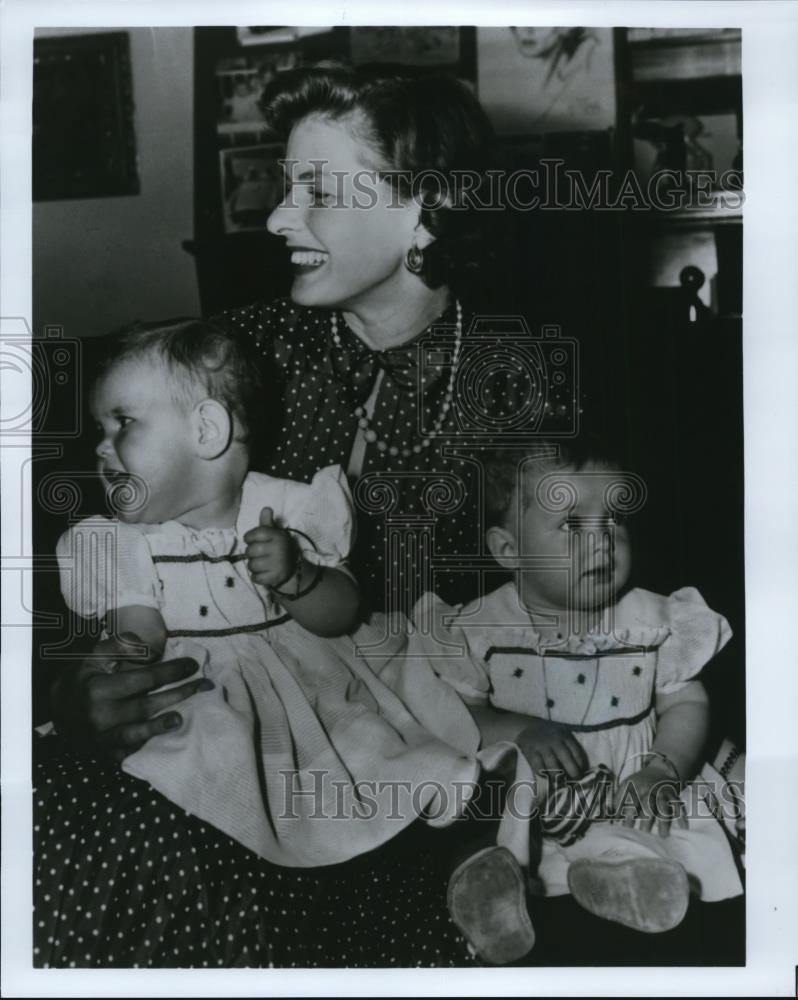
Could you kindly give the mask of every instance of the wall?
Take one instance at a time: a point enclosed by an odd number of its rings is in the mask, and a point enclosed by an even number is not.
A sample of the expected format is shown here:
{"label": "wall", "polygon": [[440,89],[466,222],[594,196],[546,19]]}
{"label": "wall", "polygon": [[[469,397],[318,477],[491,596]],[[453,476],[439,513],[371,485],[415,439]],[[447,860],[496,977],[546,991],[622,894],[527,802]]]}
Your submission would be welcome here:
{"label": "wall", "polygon": [[[193,259],[181,248],[181,241],[193,236],[193,41],[191,28],[130,29],[131,58],[135,109],[135,123],[141,191],[137,196],[34,203],[33,208],[33,317],[36,334],[47,324],[62,324],[67,335],[98,335],[129,321],[199,313],[199,304]],[[75,29],[42,29],[36,36],[75,34]]]}

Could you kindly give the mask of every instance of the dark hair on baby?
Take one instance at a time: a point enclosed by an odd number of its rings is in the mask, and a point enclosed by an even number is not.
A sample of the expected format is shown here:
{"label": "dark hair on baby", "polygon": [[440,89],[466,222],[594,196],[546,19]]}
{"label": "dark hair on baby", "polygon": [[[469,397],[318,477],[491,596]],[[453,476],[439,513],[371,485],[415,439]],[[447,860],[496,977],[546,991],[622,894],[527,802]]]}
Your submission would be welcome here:
{"label": "dark hair on baby", "polygon": [[153,357],[165,364],[172,377],[173,395],[177,404],[189,409],[198,399],[198,392],[221,403],[237,421],[236,440],[246,441],[255,424],[255,418],[263,398],[263,387],[258,360],[248,343],[234,338],[223,329],[207,321],[183,317],[147,323],[136,322],[110,334],[105,338],[94,377],[100,377],[122,362]]}
{"label": "dark hair on baby", "polygon": [[541,437],[525,447],[498,449],[483,459],[485,470],[485,529],[495,526],[506,528],[512,502],[519,480],[519,465],[525,469],[532,463],[538,461],[553,470],[565,468],[580,471],[591,463],[615,469],[626,468],[622,446],[594,432],[584,432],[575,437],[559,439]]}
{"label": "dark hair on baby", "polygon": [[[377,69],[335,67],[290,70],[276,74],[264,90],[260,105],[269,126],[284,137],[303,118],[315,116],[345,123],[351,135],[371,148],[380,162],[373,164],[401,195],[418,194],[422,202],[421,222],[436,239],[425,249],[421,277],[431,287],[462,284],[486,259],[492,249],[484,236],[489,214],[474,207],[474,200],[485,201],[484,192],[480,192],[494,144],[494,132],[483,109],[469,88],[453,77],[415,75],[382,67]],[[460,171],[467,172],[475,183],[466,201]]]}

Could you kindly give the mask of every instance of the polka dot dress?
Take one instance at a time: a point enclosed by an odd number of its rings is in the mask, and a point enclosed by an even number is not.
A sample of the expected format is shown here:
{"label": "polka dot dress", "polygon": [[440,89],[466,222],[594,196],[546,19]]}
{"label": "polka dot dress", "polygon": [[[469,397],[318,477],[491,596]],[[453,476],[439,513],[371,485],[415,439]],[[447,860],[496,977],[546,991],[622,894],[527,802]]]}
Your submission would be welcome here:
{"label": "polka dot dress", "polygon": [[448,916],[445,904],[446,870],[435,851],[393,845],[346,864],[318,870],[280,868],[270,865],[218,831],[180,810],[144,783],[50,735],[37,741],[44,757],[36,766],[34,800],[34,966],[41,968],[158,968],[464,966],[474,961]]}
{"label": "polka dot dress", "polygon": [[[416,824],[410,833],[353,862],[318,870],[276,868],[253,855],[242,846],[179,809],[142,782],[53,736],[39,741],[44,757],[35,770],[34,964],[39,967],[324,967],[461,966],[475,963],[445,910],[448,869],[435,839],[444,835]],[[257,346],[273,396],[277,447],[262,470],[277,476],[309,482],[319,469],[337,463],[347,468],[358,426],[354,410],[368,398],[382,370],[371,424],[379,440],[393,444],[396,455],[372,442],[366,446],[361,474],[353,486],[359,530],[351,565],[376,609],[409,609],[422,591],[432,588],[451,604],[474,596],[479,588],[479,570],[452,573],[446,557],[480,555],[483,535],[477,506],[482,493],[479,464],[455,454],[457,407],[443,411],[449,379],[445,361],[455,333],[453,308],[434,325],[443,332],[425,355],[425,344],[435,331],[427,331],[409,345],[381,354],[369,351],[339,319],[339,344],[332,339],[329,313],[280,301],[227,313],[216,321]],[[511,374],[481,389],[483,401],[506,415],[525,386]],[[417,447],[443,412],[442,434],[426,446]],[[469,318],[463,316],[464,346],[468,340]]]}
{"label": "polka dot dress", "polygon": [[[463,345],[459,365],[466,377],[455,381],[451,407],[445,410],[456,326],[454,305],[409,344],[383,352],[373,352],[337,317],[338,341],[333,340],[330,311],[302,308],[282,300],[235,310],[215,320],[234,334],[256,343],[263,362],[266,384],[277,388],[283,403],[280,432],[270,435],[277,445],[264,470],[276,476],[309,482],[318,469],[336,463],[347,469],[358,426],[355,410],[365,402],[382,372],[370,425],[377,439],[366,444],[361,473],[353,488],[359,530],[350,562],[375,610],[409,610],[424,590],[433,589],[450,604],[471,599],[479,590],[478,557],[484,554],[482,521],[478,510],[484,487],[477,451],[499,437],[506,423],[530,395],[529,367],[518,352],[506,349],[504,334],[473,333],[471,315],[463,312]],[[440,431],[430,439],[429,432],[443,415]],[[452,556],[463,566],[457,573],[451,571]]]}

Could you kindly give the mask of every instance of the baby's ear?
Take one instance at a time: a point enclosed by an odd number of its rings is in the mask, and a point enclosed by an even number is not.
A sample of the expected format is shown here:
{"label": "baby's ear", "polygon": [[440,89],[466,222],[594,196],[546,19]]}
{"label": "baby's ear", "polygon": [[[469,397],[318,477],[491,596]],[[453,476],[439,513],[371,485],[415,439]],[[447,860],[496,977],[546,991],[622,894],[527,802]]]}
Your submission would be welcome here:
{"label": "baby's ear", "polygon": [[506,529],[498,526],[491,526],[486,533],[486,542],[490,551],[498,563],[505,568],[510,569],[518,568],[518,554],[517,545],[514,535]]}
{"label": "baby's ear", "polygon": [[198,455],[202,458],[210,460],[218,457],[228,449],[233,433],[233,422],[227,409],[218,400],[206,399],[197,404],[192,413],[192,420],[194,431],[195,447]]}

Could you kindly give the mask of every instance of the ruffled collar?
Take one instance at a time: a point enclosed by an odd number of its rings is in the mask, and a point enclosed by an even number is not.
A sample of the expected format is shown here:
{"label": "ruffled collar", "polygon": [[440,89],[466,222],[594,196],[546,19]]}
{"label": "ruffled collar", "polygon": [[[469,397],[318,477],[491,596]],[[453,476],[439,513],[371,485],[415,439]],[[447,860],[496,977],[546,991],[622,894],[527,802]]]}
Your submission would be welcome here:
{"label": "ruffled collar", "polygon": [[240,536],[258,525],[261,508],[258,497],[258,488],[252,473],[248,473],[242,485],[236,522],[235,526],[211,527],[196,529],[175,520],[171,520],[157,524],[136,524],[135,527],[145,534],[158,534],[181,535],[194,539],[209,538],[231,539],[236,536]]}
{"label": "ruffled collar", "polygon": [[496,645],[529,648],[541,655],[592,656],[628,652],[632,649],[654,649],[660,647],[671,634],[669,626],[640,622],[635,613],[637,603],[632,592],[619,600],[612,610],[614,615],[613,627],[610,631],[606,615],[602,628],[586,633],[566,635],[547,629],[541,630],[540,626],[522,605],[514,583],[508,583],[486,597],[475,617],[465,619],[463,624],[485,626],[485,648]]}
{"label": "ruffled collar", "polygon": [[576,634],[569,634],[564,639],[552,634],[542,635],[536,630],[530,618],[530,633],[535,649],[542,655],[559,655],[582,656],[605,655],[610,653],[628,651],[630,647],[648,649],[659,647],[670,634],[670,628],[650,626],[620,627],[616,624],[614,628]]}
{"label": "ruffled collar", "polygon": [[170,541],[170,547],[179,546],[187,552],[194,551],[213,556],[231,555],[240,549],[243,534],[259,524],[260,508],[257,502],[257,491],[253,487],[249,473],[242,486],[238,513],[235,526],[194,528],[175,520],[171,520],[155,524],[136,524],[135,527],[143,534],[150,536],[162,536]]}

